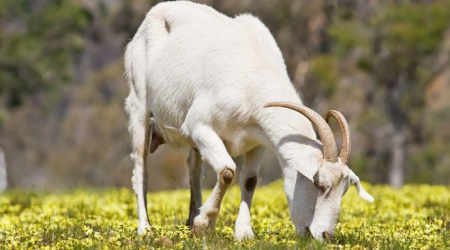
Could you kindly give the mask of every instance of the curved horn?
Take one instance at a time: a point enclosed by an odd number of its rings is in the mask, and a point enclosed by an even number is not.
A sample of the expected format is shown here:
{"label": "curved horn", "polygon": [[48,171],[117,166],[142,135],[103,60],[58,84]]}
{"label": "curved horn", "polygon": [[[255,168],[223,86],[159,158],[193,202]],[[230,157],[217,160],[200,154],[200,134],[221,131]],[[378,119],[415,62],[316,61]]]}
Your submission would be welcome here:
{"label": "curved horn", "polygon": [[322,117],[313,110],[305,106],[293,103],[283,102],[272,102],[265,105],[264,108],[269,107],[282,107],[291,109],[296,111],[302,114],[310,120],[317,129],[323,145],[324,158],[329,162],[334,163],[338,161],[337,147],[334,138],[333,134],[330,127]]}
{"label": "curved horn", "polygon": [[342,139],[342,147],[339,155],[344,164],[347,164],[350,156],[351,150],[351,144],[349,126],[343,114],[338,111],[334,110],[331,110],[327,112],[326,119],[327,123],[329,122],[329,118],[331,117],[335,118],[339,125],[341,133]]}

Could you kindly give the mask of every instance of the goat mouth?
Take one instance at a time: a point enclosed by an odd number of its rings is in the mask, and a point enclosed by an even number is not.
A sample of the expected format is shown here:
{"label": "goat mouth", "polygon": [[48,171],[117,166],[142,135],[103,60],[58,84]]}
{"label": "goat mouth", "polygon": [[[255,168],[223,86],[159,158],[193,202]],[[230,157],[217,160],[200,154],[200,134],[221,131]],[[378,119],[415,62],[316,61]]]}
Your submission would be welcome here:
{"label": "goat mouth", "polygon": [[311,230],[309,226],[306,226],[305,229],[306,230],[302,233],[303,237],[309,238],[310,239],[314,239],[320,241],[325,241],[330,242],[333,236],[333,234],[328,232],[329,231],[324,231],[324,232],[318,235],[316,234],[315,236],[311,231]]}
{"label": "goat mouth", "polygon": [[322,234],[324,240],[329,241],[331,240],[332,236],[332,234],[328,233],[330,232],[324,231]]}

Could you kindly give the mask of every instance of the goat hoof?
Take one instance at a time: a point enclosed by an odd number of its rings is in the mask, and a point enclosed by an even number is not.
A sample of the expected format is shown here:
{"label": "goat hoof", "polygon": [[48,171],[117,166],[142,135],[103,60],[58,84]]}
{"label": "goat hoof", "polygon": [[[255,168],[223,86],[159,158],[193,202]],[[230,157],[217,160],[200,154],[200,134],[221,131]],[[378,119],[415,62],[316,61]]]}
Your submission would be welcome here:
{"label": "goat hoof", "polygon": [[255,236],[252,230],[252,227],[247,225],[243,225],[239,226],[236,226],[235,231],[235,235],[234,237],[236,241],[243,241],[253,239]]}
{"label": "goat hoof", "polygon": [[146,233],[151,231],[150,226],[150,224],[148,223],[144,223],[146,224],[140,225],[138,227],[138,235],[142,235]]}
{"label": "goat hoof", "polygon": [[193,219],[188,219],[185,224],[185,225],[191,229],[193,228]]}
{"label": "goat hoof", "polygon": [[193,226],[192,227],[192,231],[195,236],[201,236],[205,234],[209,225],[209,220],[206,218],[202,218],[201,216],[197,216],[194,220]]}

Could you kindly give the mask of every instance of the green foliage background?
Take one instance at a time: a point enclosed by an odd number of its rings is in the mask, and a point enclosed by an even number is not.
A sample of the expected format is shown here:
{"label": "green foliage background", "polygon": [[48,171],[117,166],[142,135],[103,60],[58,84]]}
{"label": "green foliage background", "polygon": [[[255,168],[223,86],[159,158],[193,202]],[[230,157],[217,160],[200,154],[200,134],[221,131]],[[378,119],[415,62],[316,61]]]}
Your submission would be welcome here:
{"label": "green foliage background", "polygon": [[89,13],[74,1],[56,1],[38,6],[31,0],[5,0],[0,3],[0,13],[3,23],[1,32],[2,42],[0,49],[1,58],[0,63],[1,70],[0,79],[0,93],[3,93],[4,103],[8,108],[14,108],[23,104],[23,98],[38,91],[51,91],[56,87],[71,80],[70,68],[84,47],[83,33],[90,21]]}
{"label": "green foliage background", "polygon": [[[301,93],[305,103],[323,115],[328,109],[339,109],[348,118],[352,135],[353,149],[350,166],[364,180],[374,183],[388,183],[395,151],[401,149],[404,181],[439,184],[449,184],[450,176],[449,140],[450,136],[450,99],[446,98],[450,93],[450,0],[422,1],[309,1],[303,0],[231,1],[203,0],[203,2],[230,16],[249,11],[257,16],[269,27],[282,51],[293,83]],[[130,186],[131,164],[128,155],[130,151],[123,102],[127,94],[122,62],[123,49],[142,21],[145,14],[157,1],[138,0],[122,1],[2,0],[0,4],[0,146],[4,149],[8,166],[8,178],[11,187],[52,188],[84,186]],[[151,157],[150,190],[187,187],[186,150],[164,147]],[[274,155],[268,154],[260,175],[262,185],[281,177]],[[216,176],[208,169],[205,187],[211,187]],[[394,144],[393,139],[398,134],[402,135],[398,144]]]}

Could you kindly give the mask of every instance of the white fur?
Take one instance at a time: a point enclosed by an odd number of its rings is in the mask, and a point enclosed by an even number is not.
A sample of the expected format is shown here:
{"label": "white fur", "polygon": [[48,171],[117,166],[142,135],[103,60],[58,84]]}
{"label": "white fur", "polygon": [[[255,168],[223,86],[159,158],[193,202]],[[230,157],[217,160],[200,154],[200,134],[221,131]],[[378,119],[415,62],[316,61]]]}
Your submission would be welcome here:
{"label": "white fur", "polygon": [[[208,228],[214,227],[224,193],[229,185],[222,179],[221,172],[227,169],[235,173],[236,166],[231,157],[246,154],[241,177],[242,198],[235,230],[235,239],[240,240],[254,237],[250,220],[250,209],[253,192],[245,189],[247,179],[257,175],[263,153],[262,146],[269,148],[277,155],[285,176],[285,189],[293,221],[299,232],[303,232],[307,226],[315,238],[321,239],[324,231],[332,233],[339,209],[341,194],[333,200],[321,195],[312,182],[319,173],[330,178],[330,189],[342,191],[349,182],[346,174],[341,181],[331,188],[334,175],[328,173],[324,167],[321,143],[317,139],[311,122],[305,117],[295,112],[280,108],[262,108],[268,102],[279,101],[303,104],[290,81],[282,55],[268,29],[254,16],[246,14],[231,18],[219,13],[207,6],[189,2],[180,1],[161,3],[152,8],[141,25],[132,41],[128,45],[125,55],[126,74],[131,91],[126,102],[126,109],[129,115],[129,130],[132,136],[133,154],[135,165],[133,184],[138,199],[139,223],[139,234],[148,228],[145,197],[145,158],[150,138],[149,117],[152,113],[152,127],[168,144],[197,148],[203,159],[216,171],[218,180],[213,193],[193,221],[194,232],[201,234]],[[192,188],[195,202],[198,207],[199,184]],[[199,172],[191,170],[191,181],[200,181]],[[195,168],[201,166],[198,162],[189,166]],[[189,218],[195,215],[192,211]]]}

